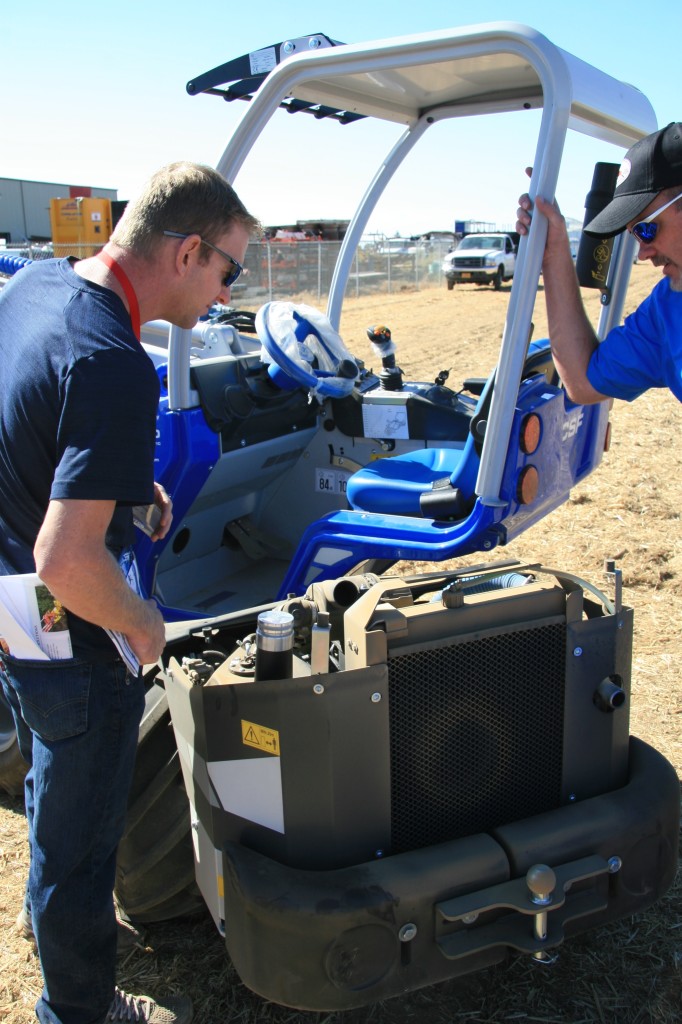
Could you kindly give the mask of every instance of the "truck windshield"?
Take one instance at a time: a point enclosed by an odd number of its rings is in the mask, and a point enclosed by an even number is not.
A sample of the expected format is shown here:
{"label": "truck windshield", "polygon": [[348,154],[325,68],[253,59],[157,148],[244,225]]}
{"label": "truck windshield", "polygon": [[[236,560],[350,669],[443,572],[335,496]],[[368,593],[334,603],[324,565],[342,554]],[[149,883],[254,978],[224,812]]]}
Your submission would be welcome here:
{"label": "truck windshield", "polygon": [[503,249],[504,245],[503,238],[499,236],[485,236],[471,235],[463,238],[457,247],[460,249]]}

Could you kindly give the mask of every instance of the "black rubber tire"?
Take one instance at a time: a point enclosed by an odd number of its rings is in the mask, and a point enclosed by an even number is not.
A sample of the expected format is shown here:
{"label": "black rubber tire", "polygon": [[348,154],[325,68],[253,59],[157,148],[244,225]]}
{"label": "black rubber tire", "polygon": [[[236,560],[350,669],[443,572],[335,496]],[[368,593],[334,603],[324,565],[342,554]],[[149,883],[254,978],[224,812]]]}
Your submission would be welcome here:
{"label": "black rubber tire", "polygon": [[495,291],[499,291],[502,289],[503,279],[504,281],[503,272],[503,267],[499,266],[493,280],[493,287]]}
{"label": "black rubber tire", "polygon": [[118,850],[115,896],[126,915],[134,922],[149,923],[193,915],[206,909],[195,879],[189,804],[185,789],[165,689],[153,682],[147,691],[145,711],[141,724],[134,776],[129,801],[125,831]]}
{"label": "black rubber tire", "polygon": [[455,282],[452,279],[446,278],[447,289],[449,290],[453,290]]}
{"label": "black rubber tire", "polygon": [[0,686],[0,789],[15,797],[21,796],[23,792],[23,785],[28,766],[23,759],[19,750],[13,715]]}

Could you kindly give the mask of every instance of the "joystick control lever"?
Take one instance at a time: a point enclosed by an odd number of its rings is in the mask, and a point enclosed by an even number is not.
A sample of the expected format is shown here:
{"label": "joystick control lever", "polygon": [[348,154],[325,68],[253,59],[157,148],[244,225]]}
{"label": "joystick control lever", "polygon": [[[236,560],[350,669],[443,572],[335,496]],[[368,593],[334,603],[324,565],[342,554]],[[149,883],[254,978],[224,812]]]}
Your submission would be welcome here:
{"label": "joystick control lever", "polygon": [[398,391],[402,389],[403,383],[403,377],[402,370],[396,365],[395,358],[396,347],[392,339],[390,329],[384,325],[376,325],[367,328],[367,334],[375,354],[381,358],[382,369],[379,375],[381,389],[385,390]]}

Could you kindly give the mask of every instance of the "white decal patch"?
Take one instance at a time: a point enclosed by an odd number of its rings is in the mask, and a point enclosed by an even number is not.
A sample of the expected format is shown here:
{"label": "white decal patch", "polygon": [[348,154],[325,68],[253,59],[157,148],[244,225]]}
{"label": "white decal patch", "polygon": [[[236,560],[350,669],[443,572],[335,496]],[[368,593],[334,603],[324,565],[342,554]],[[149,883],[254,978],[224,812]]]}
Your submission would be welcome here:
{"label": "white decal patch", "polygon": [[276,65],[276,55],[274,47],[268,47],[250,54],[249,56],[251,75],[261,74],[266,74],[272,70]]}
{"label": "white decal patch", "polygon": [[278,832],[284,834],[283,798],[281,772],[281,761],[279,757],[255,757],[250,759],[208,762],[208,773],[224,810]]}
{"label": "white decal patch", "polygon": [[631,169],[631,163],[629,159],[625,158],[622,162],[619,171],[617,179],[617,187],[624,183],[629,176]]}

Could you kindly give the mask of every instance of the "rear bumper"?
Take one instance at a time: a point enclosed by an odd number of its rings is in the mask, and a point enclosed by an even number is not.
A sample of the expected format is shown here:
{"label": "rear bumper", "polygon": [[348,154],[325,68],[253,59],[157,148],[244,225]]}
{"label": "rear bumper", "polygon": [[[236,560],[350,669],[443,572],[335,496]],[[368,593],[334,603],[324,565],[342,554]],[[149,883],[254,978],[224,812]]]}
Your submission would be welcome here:
{"label": "rear bumper", "polygon": [[[328,1011],[361,1006],[480,969],[504,959],[511,949],[542,956],[544,950],[560,945],[566,937],[645,908],[662,896],[674,879],[677,861],[680,793],[676,772],[657,751],[635,738],[631,742],[628,783],[620,789],[482,834],[338,870],[318,871],[291,869],[233,842],[223,849],[227,950],[243,982],[266,999],[301,1009]],[[525,874],[536,864],[551,865],[557,878],[554,893],[541,908],[530,900]]]}

